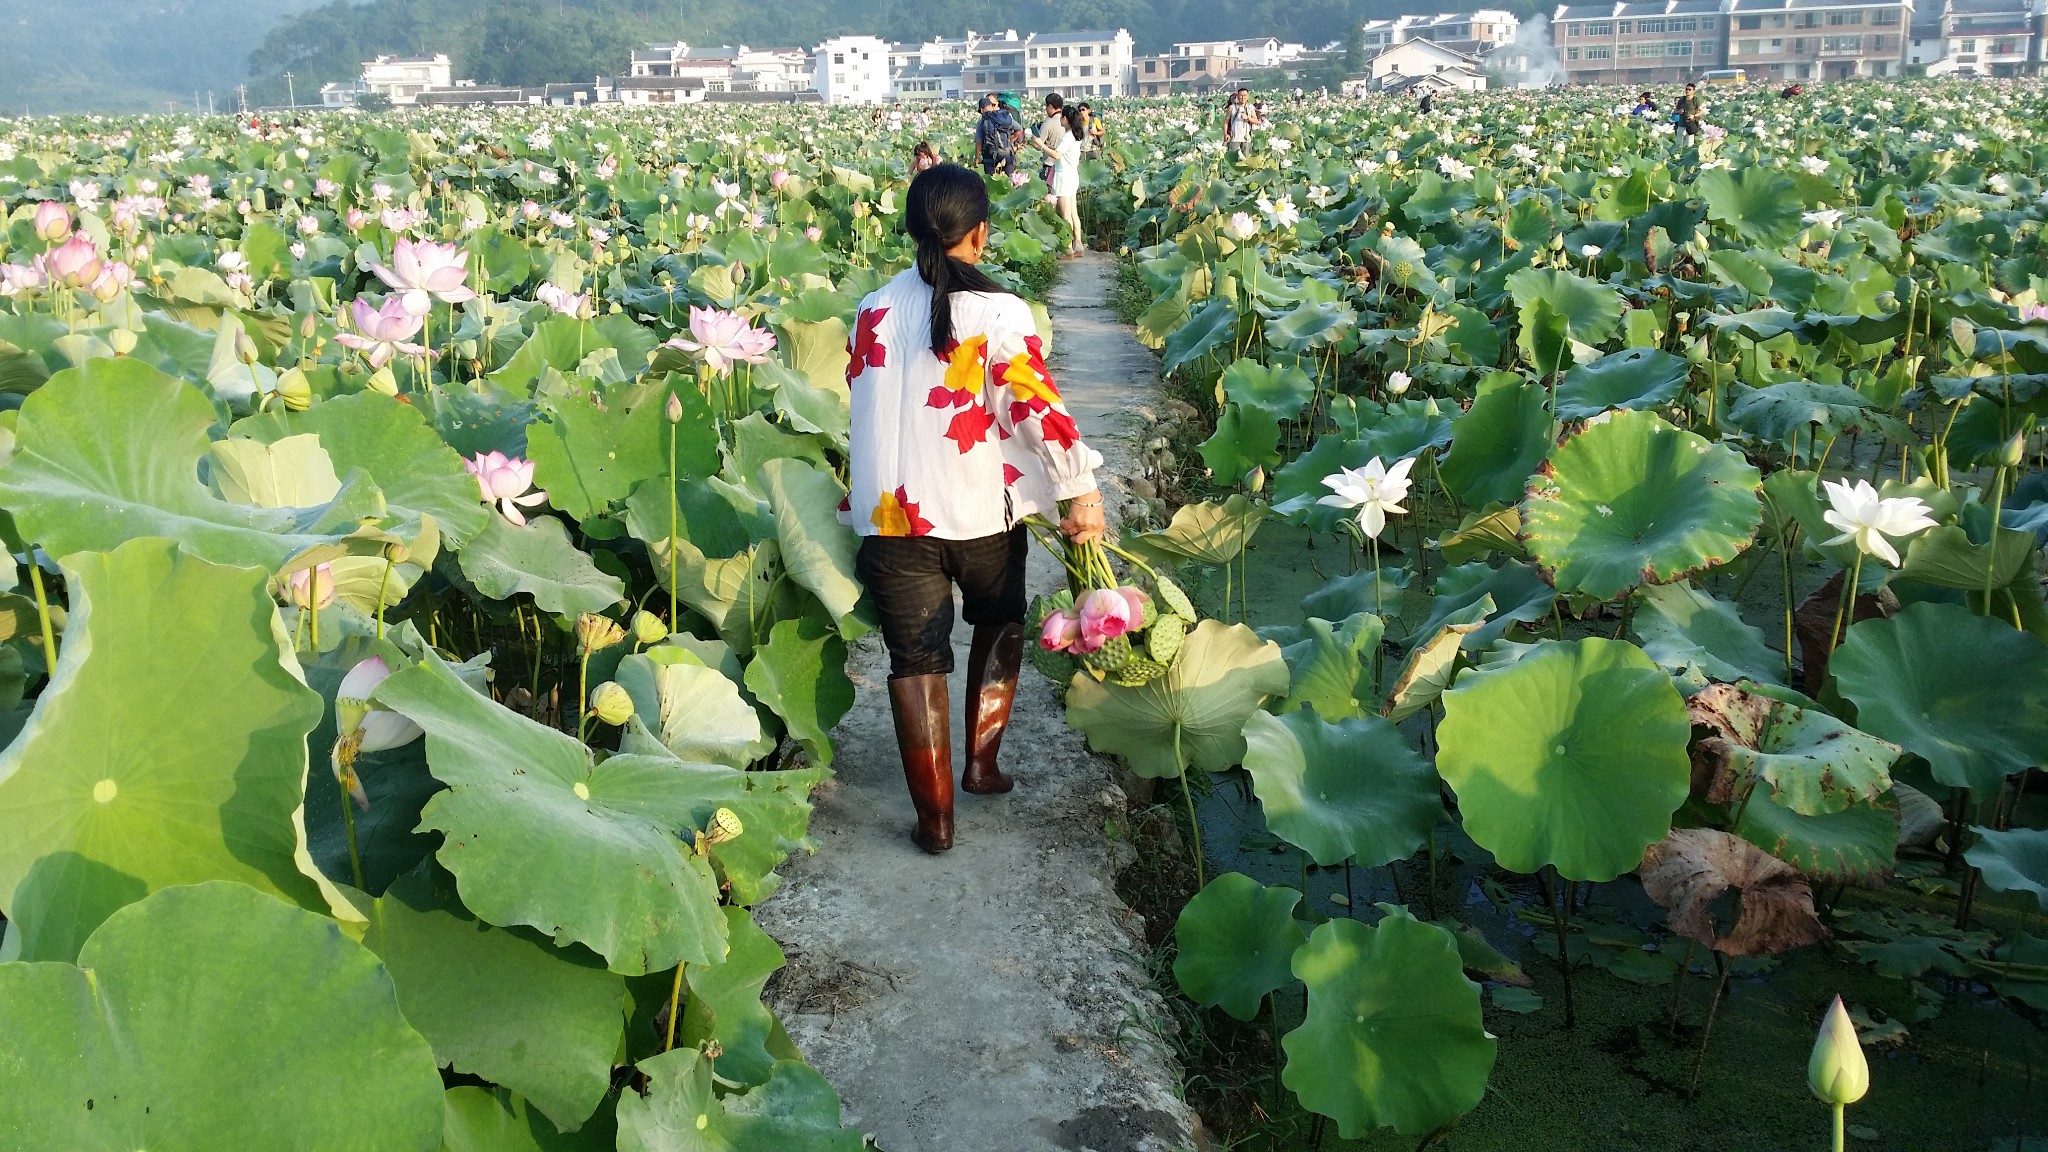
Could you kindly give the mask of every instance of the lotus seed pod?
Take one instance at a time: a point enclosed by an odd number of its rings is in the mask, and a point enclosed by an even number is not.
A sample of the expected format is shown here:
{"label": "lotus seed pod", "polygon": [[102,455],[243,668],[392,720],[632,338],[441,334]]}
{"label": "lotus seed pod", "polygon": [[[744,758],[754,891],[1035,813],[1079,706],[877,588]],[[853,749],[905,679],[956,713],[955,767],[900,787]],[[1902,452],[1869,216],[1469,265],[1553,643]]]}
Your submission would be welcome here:
{"label": "lotus seed pod", "polygon": [[606,681],[593,689],[590,701],[591,713],[604,723],[616,726],[624,724],[634,716],[634,705],[630,694],[615,681]]}
{"label": "lotus seed pod", "polygon": [[1853,1024],[1838,994],[1825,1017],[1809,1060],[1808,1074],[1810,1088],[1819,1099],[1831,1105],[1839,1106],[1855,1103],[1865,1095],[1869,1086],[1868,1066]]}
{"label": "lotus seed pod", "polygon": [[645,611],[638,611],[633,618],[633,629],[636,640],[643,645],[651,645],[666,639],[669,634],[669,629],[665,622],[653,614]]}
{"label": "lotus seed pod", "polygon": [[743,835],[744,827],[739,816],[729,808],[719,807],[714,813],[706,833],[707,842],[714,845],[729,842]]}
{"label": "lotus seed pod", "polygon": [[624,628],[617,622],[597,613],[583,613],[577,620],[576,631],[580,645],[585,653],[594,653],[623,642],[625,635]]}

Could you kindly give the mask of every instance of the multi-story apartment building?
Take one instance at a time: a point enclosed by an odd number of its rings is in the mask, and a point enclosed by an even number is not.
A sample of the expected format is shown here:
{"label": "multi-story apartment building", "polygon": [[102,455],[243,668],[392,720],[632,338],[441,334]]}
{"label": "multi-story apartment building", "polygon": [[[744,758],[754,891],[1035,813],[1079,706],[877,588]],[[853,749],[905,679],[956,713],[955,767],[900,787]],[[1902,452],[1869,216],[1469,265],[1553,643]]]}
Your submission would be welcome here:
{"label": "multi-story apartment building", "polygon": [[960,63],[923,64],[917,63],[895,72],[892,76],[891,87],[893,99],[900,103],[934,102],[961,99],[963,91],[963,69]]}
{"label": "multi-story apartment building", "polygon": [[1470,56],[1481,57],[1514,40],[1520,21],[1512,14],[1502,10],[1481,9],[1470,13],[1451,13],[1421,16],[1403,16],[1393,23],[1401,24],[1401,39],[1426,39]]}
{"label": "multi-story apartment building", "polygon": [[2038,13],[2026,0],[1950,0],[1921,13],[1913,31],[1914,44],[1908,47],[1908,62],[1926,63],[1929,75],[1969,74],[2006,77],[2024,74],[2042,59],[2042,30]]}
{"label": "multi-story apartment building", "polygon": [[813,88],[812,55],[801,48],[789,47],[754,49],[741,45],[734,57],[734,73],[731,88],[736,92],[775,93],[793,93],[809,91]]}
{"label": "multi-story apartment building", "polygon": [[1235,76],[1242,58],[1232,55],[1170,55],[1137,57],[1133,62],[1132,95],[1159,96],[1181,94],[1204,94],[1235,85]]}
{"label": "multi-story apartment building", "polygon": [[1070,96],[1117,97],[1130,91],[1133,41],[1128,30],[1119,29],[1114,32],[1094,31],[1031,34],[1024,42],[1027,91],[1036,99],[1055,92]]}
{"label": "multi-story apartment building", "polygon": [[1899,75],[1905,59],[1907,34],[1915,19],[1911,0],[1730,0],[1726,17],[1726,66],[1745,70],[1753,81],[1829,80]]}
{"label": "multi-story apartment building", "polygon": [[452,87],[452,63],[446,54],[436,53],[431,55],[408,56],[384,55],[362,63],[358,91],[383,95],[394,106],[412,105],[423,92]]}
{"label": "multi-story apartment building", "polygon": [[1026,85],[1026,47],[1023,39],[1012,29],[1001,34],[978,38],[968,52],[968,58],[963,71],[963,95],[970,100],[992,92],[1021,91]]}
{"label": "multi-story apartment building", "polygon": [[1624,0],[1616,3],[1560,6],[1553,17],[1552,34],[1570,84],[1664,85],[1688,82],[1704,71],[1724,67],[1726,34],[1722,0]]}
{"label": "multi-story apartment building", "polygon": [[815,89],[826,103],[881,103],[890,100],[892,87],[889,65],[889,44],[877,37],[866,35],[846,35],[829,38],[819,45],[813,55],[813,80]]}

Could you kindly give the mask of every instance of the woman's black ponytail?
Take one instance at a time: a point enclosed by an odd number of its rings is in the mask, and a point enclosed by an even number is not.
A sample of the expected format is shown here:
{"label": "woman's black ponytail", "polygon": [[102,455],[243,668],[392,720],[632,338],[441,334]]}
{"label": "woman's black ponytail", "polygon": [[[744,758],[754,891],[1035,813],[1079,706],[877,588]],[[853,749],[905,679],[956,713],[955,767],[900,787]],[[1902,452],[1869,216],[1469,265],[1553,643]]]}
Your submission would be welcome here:
{"label": "woman's black ponytail", "polygon": [[1008,291],[976,267],[949,255],[949,251],[990,216],[990,202],[984,177],[957,164],[939,164],[917,175],[910,184],[905,205],[905,226],[916,245],[916,266],[921,278],[932,288],[930,323],[932,353],[943,358],[949,354],[953,341],[951,295],[956,292],[1004,293]]}

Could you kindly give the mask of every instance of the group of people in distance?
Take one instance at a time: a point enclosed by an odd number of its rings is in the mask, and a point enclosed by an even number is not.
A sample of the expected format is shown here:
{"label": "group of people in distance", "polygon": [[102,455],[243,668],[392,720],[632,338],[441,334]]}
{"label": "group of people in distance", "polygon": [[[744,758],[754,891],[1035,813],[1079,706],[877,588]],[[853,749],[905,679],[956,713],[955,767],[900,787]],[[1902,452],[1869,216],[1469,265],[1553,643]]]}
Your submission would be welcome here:
{"label": "group of people in distance", "polygon": [[[1700,132],[1700,120],[1703,110],[1703,103],[1696,83],[1688,83],[1670,112],[1670,122],[1676,126],[1678,131],[1689,137],[1697,137]],[[1654,121],[1662,113],[1651,91],[1642,91],[1630,115]]]}
{"label": "group of people in distance", "polygon": [[[1013,177],[1019,172],[1020,155],[1039,154],[1040,171],[1072,235],[1066,258],[1081,255],[1081,227],[1078,211],[1079,169],[1083,159],[1100,152],[1106,129],[1088,102],[1069,102],[1056,92],[1043,98],[1043,116],[1034,127],[1024,124],[1022,110],[1014,96],[983,95],[973,136],[975,155],[984,175],[992,176],[1000,172]],[[914,166],[918,172],[938,162],[923,143]]]}

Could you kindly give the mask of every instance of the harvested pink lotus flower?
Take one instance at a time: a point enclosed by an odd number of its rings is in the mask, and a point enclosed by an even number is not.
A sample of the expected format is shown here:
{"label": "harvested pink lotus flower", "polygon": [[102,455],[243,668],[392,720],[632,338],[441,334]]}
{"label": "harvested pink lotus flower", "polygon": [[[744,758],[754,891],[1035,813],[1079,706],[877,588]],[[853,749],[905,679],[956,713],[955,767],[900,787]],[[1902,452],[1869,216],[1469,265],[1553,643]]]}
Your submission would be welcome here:
{"label": "harvested pink lotus flower", "polygon": [[33,225],[36,236],[46,242],[53,243],[64,240],[71,235],[72,223],[69,209],[64,204],[54,201],[44,201],[38,204],[33,216]]}
{"label": "harvested pink lotus flower", "polygon": [[753,327],[748,319],[735,312],[692,307],[690,316],[690,338],[678,337],[668,342],[668,346],[699,354],[712,373],[725,374],[735,362],[762,363],[777,345],[773,332]]}
{"label": "harvested pink lotus flower", "polygon": [[1082,637],[1081,619],[1070,609],[1061,609],[1047,616],[1042,626],[1040,640],[1041,646],[1048,651],[1067,651]]}
{"label": "harvested pink lotus flower", "polygon": [[74,235],[66,242],[43,257],[43,269],[51,282],[66,288],[81,288],[90,285],[99,275],[103,267],[101,256],[92,241],[84,235]]}
{"label": "harvested pink lotus flower", "polygon": [[1075,606],[1080,619],[1083,640],[1089,651],[1099,648],[1103,642],[1124,634],[1134,627],[1130,603],[1118,590],[1098,589],[1087,592]]}
{"label": "harvested pink lotus flower", "polygon": [[548,498],[544,490],[531,490],[535,465],[527,460],[492,451],[465,461],[465,467],[477,480],[482,497],[486,502],[495,504],[506,519],[515,525],[524,526],[526,521],[519,508],[538,506]]}
{"label": "harvested pink lotus flower", "polygon": [[351,318],[357,331],[339,333],[335,339],[345,346],[364,352],[371,368],[381,368],[396,355],[425,356],[429,351],[422,345],[409,342],[411,337],[421,329],[423,317],[408,312],[399,296],[393,295],[386,298],[381,308],[373,308],[366,299],[359,297],[351,303]]}
{"label": "harvested pink lotus flower", "polygon": [[373,266],[370,270],[386,284],[400,292],[406,310],[416,316],[427,315],[435,298],[450,304],[459,304],[475,298],[476,293],[466,286],[468,253],[451,244],[401,239],[397,242],[390,267]]}
{"label": "harvested pink lotus flower", "polygon": [[1150,606],[1151,597],[1141,589],[1131,586],[1123,586],[1114,590],[1125,599],[1129,609],[1130,629],[1134,630],[1143,626],[1146,609]]}

